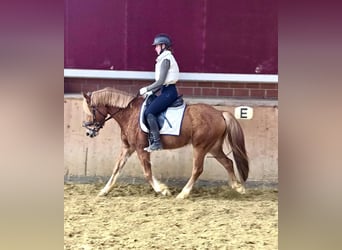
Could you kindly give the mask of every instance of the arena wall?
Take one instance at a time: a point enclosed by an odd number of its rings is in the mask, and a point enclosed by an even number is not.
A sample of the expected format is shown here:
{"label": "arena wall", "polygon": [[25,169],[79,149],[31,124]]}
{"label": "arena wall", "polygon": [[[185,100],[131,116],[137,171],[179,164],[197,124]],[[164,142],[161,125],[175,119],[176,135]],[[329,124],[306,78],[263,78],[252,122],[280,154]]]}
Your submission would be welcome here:
{"label": "arena wall", "polygon": [[[117,157],[119,156],[121,144],[120,137],[120,130],[116,122],[112,120],[105,125],[98,136],[94,138],[90,138],[86,136],[82,123],[85,114],[82,109],[82,98],[80,94],[65,94],[64,99],[64,180],[67,182],[83,182],[106,181],[110,176]],[[203,99],[190,97],[185,99],[187,103],[193,103],[204,102],[212,105],[219,110],[226,110],[234,113],[235,107],[245,105],[253,108],[254,114],[252,120],[239,120],[245,132],[247,150],[250,160],[250,173],[248,182],[277,183],[278,177],[278,104],[277,100],[247,100],[211,99],[207,98]],[[192,166],[192,147],[188,146],[184,148],[173,150],[165,150],[152,153],[152,169],[155,176],[161,180],[186,179],[190,177]],[[227,181],[227,175],[226,170],[213,158],[207,155],[203,174],[200,176],[200,180],[207,181]],[[143,179],[143,173],[135,152],[127,162],[119,178],[128,179],[131,181]]]}

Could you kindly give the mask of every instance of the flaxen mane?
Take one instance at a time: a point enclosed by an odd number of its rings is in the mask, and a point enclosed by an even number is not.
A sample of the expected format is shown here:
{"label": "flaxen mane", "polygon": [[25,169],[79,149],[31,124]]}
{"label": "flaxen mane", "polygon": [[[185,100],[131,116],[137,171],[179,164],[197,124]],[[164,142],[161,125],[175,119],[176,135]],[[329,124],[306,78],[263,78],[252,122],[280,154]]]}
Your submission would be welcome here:
{"label": "flaxen mane", "polygon": [[96,91],[94,91],[91,96],[91,105],[107,105],[115,107],[123,108],[127,107],[129,103],[133,100],[135,96],[126,92],[115,89],[109,87]]}

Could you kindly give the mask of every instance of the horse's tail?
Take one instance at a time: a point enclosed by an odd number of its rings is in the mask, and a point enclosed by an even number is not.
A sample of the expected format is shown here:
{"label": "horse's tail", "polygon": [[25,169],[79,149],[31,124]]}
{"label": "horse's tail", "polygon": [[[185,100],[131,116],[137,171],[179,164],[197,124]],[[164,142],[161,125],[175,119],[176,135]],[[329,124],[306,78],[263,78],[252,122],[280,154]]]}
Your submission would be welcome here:
{"label": "horse's tail", "polygon": [[231,113],[227,112],[223,112],[222,114],[225,120],[227,128],[227,138],[230,146],[232,150],[235,162],[240,176],[240,180],[244,182],[247,180],[249,172],[249,164],[245,146],[244,134],[241,126],[234,116]]}

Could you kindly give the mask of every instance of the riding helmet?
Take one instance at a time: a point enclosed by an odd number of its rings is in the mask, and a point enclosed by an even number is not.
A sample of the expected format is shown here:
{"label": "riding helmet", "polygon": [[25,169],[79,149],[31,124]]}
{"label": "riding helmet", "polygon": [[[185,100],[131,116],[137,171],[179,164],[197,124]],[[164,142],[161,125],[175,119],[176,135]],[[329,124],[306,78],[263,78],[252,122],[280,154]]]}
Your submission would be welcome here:
{"label": "riding helmet", "polygon": [[154,46],[160,44],[165,44],[167,48],[171,47],[172,43],[170,38],[167,34],[161,33],[163,34],[159,34],[155,36],[154,41],[152,45]]}

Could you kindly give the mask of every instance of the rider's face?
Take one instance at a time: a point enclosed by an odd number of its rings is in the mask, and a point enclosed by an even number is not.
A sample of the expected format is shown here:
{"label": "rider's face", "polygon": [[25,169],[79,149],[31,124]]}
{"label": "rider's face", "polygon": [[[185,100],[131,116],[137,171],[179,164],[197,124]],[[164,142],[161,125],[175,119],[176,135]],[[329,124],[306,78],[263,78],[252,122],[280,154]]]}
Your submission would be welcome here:
{"label": "rider's face", "polygon": [[155,46],[155,50],[158,55],[160,54],[162,49],[166,47],[165,46],[164,44],[158,44],[156,45]]}

